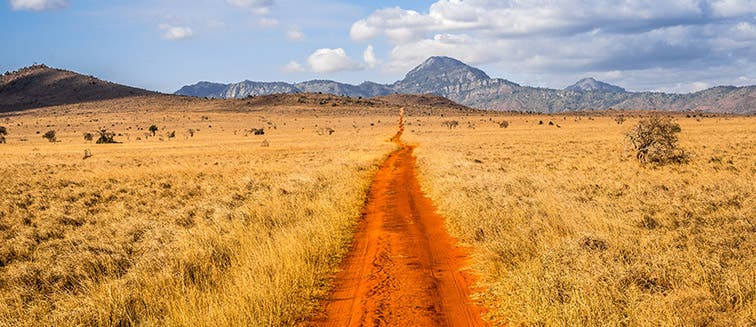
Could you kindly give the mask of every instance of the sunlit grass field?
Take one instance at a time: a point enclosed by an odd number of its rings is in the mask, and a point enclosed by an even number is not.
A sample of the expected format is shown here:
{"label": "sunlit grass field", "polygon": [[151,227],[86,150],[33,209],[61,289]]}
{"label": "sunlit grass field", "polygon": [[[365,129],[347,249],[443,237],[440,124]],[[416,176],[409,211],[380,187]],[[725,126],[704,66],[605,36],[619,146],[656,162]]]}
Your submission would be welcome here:
{"label": "sunlit grass field", "polygon": [[[329,280],[348,247],[374,170],[395,146],[388,141],[395,132],[397,116],[331,116],[315,113],[290,115],[273,110],[257,112],[210,112],[194,108],[181,112],[146,106],[141,111],[82,114],[75,106],[1,118],[0,125],[8,127],[8,144],[0,144],[0,238],[0,326],[150,325],[159,326],[214,326],[231,325],[290,326],[310,316],[329,289]],[[123,144],[95,144],[85,141],[82,135],[104,127],[119,134],[114,138]],[[40,136],[49,130],[56,130],[58,142],[52,144]],[[265,128],[265,135],[244,135],[250,128]],[[154,137],[147,129],[153,123],[159,128]],[[322,132],[326,127],[336,131],[331,135]],[[85,148],[93,156],[83,160]]]}
{"label": "sunlit grass field", "polygon": [[[0,144],[0,326],[99,325],[211,326],[222,325],[287,326],[300,324],[315,313],[331,286],[329,282],[349,246],[373,173],[395,146],[389,139],[396,133],[399,108],[316,108],[244,107],[244,101],[173,99],[169,101],[124,100],[59,107],[0,117],[0,125],[8,128],[7,144]],[[641,166],[623,136],[639,119],[631,117],[621,126],[612,117],[473,114],[457,116],[425,109],[411,111],[405,119],[404,142],[415,145],[422,188],[435,202],[450,232],[471,249],[470,271],[478,277],[476,299],[487,307],[487,318],[496,325],[544,325],[661,326],[676,325],[748,326],[756,324],[756,121],[750,117],[677,118],[682,128],[680,143],[692,156],[688,165]],[[104,128],[116,133],[117,144],[93,144],[81,135]],[[41,136],[53,129],[59,142],[50,143]],[[456,119],[460,124],[452,130],[441,123]],[[249,133],[251,128],[264,128],[265,135]],[[153,137],[148,128],[153,123],[159,129]]]}
{"label": "sunlit grass field", "polygon": [[[538,116],[469,116],[455,117],[408,117],[405,140],[417,145],[416,154],[423,188],[447,219],[447,228],[473,250],[472,270],[479,276],[478,299],[490,308],[487,316],[501,325],[574,326],[756,326],[756,120],[752,117],[689,118],[678,116],[682,130],[679,144],[693,155],[689,164],[658,167],[639,165],[623,135],[639,120],[631,117],[621,126],[610,117]],[[442,121],[457,120],[460,126],[452,129],[442,126]],[[509,128],[500,128],[499,121],[509,121]]]}

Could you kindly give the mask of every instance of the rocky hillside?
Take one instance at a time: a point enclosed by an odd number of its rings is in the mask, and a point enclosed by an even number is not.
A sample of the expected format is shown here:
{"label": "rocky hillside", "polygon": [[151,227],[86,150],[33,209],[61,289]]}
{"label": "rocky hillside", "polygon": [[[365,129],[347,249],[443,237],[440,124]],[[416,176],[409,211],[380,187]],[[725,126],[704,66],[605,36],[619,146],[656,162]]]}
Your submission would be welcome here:
{"label": "rocky hillside", "polygon": [[583,79],[562,90],[528,87],[503,79],[489,77],[485,72],[449,57],[431,57],[408,73],[405,78],[392,84],[381,84],[370,82],[354,85],[324,80],[317,80],[293,84],[284,83],[246,82],[234,84],[219,84],[204,82],[182,88],[175,94],[224,98],[231,97],[239,98],[251,95],[262,95],[276,93],[318,92],[355,97],[370,97],[394,94],[433,94],[445,97],[464,105],[481,109],[544,112],[558,112],[579,110],[604,109],[685,111],[703,111],[725,113],[756,114],[756,86],[738,87],[717,87],[690,94],[669,94],[653,92],[628,92],[623,88],[589,78]]}
{"label": "rocky hillside", "polygon": [[69,71],[50,68],[44,65],[35,65],[13,72],[9,72],[0,76],[0,112],[6,112],[51,106],[103,100],[145,95],[153,95],[158,93],[104,81],[91,76],[87,76]]}

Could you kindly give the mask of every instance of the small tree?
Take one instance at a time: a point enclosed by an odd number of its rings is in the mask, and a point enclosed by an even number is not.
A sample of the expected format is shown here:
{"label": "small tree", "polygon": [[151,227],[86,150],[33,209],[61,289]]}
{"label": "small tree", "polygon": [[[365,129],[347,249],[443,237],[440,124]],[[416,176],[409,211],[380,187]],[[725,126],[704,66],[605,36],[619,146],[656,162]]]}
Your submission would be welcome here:
{"label": "small tree", "polygon": [[149,132],[153,135],[151,136],[155,136],[157,131],[158,131],[158,127],[156,125],[152,125],[148,128]]}
{"label": "small tree", "polygon": [[97,141],[95,142],[98,144],[109,144],[120,143],[116,141],[115,142],[114,138],[116,134],[112,132],[109,132],[105,129],[103,129],[98,131],[99,137]]}
{"label": "small tree", "polygon": [[681,132],[680,126],[669,117],[655,116],[649,118],[640,120],[638,124],[626,134],[636,153],[636,158],[642,163],[666,164],[669,163],[683,163],[687,162],[688,156],[683,149],[678,148],[678,142],[677,133]]}
{"label": "small tree", "polygon": [[50,142],[57,142],[56,133],[54,130],[51,130],[47,132],[41,136],[46,139]]}

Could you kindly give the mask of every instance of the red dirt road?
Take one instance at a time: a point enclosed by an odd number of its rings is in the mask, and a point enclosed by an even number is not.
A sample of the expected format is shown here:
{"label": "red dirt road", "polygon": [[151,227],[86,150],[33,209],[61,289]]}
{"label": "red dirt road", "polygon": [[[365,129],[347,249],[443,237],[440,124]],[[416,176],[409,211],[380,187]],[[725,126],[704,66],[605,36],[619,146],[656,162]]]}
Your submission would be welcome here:
{"label": "red dirt road", "polygon": [[325,312],[313,322],[313,326],[485,326],[480,315],[482,310],[473,304],[469,297],[469,277],[460,271],[466,257],[465,252],[455,246],[456,240],[449,236],[443,226],[443,218],[436,213],[433,204],[421,191],[415,172],[415,159],[412,154],[413,148],[402,143],[400,139],[403,131],[403,126],[400,118],[400,128],[393,140],[402,147],[388,157],[376,175],[369,193],[362,220],[357,229],[353,246],[336,278],[335,290],[325,304]]}

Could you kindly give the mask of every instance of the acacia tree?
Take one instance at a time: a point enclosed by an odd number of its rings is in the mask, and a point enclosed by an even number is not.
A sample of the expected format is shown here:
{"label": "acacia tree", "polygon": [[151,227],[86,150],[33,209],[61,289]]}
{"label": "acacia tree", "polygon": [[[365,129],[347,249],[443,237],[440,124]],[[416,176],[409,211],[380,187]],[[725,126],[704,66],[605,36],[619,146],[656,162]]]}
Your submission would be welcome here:
{"label": "acacia tree", "polygon": [[642,163],[666,164],[669,163],[684,163],[688,160],[688,155],[683,149],[679,148],[677,134],[681,131],[681,127],[669,117],[655,116],[649,118],[643,119],[631,130],[626,134],[636,153],[636,158]]}

